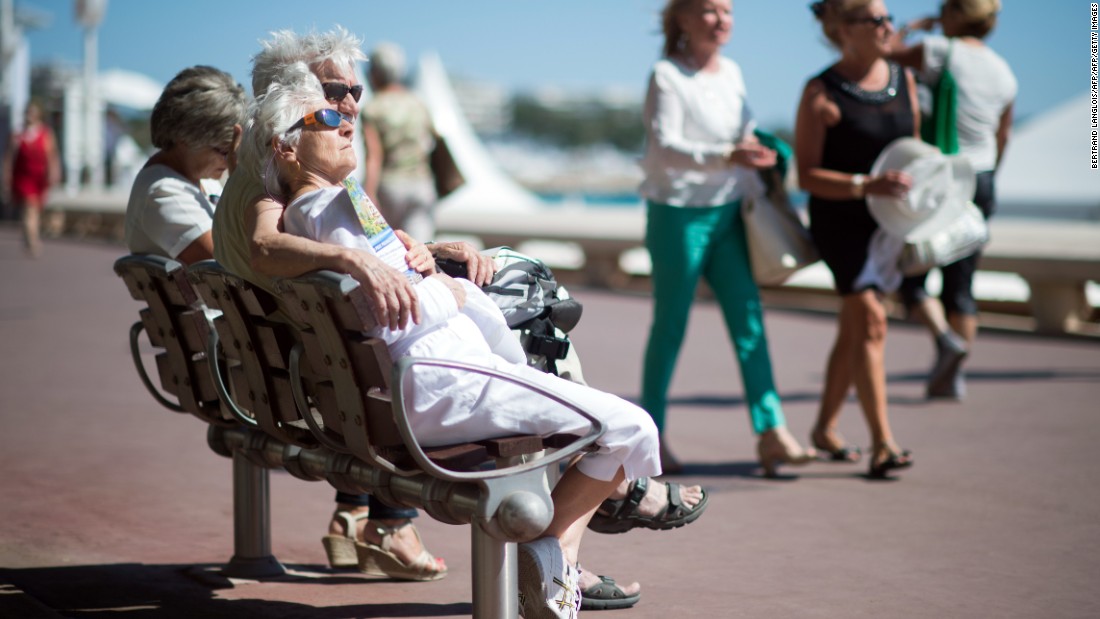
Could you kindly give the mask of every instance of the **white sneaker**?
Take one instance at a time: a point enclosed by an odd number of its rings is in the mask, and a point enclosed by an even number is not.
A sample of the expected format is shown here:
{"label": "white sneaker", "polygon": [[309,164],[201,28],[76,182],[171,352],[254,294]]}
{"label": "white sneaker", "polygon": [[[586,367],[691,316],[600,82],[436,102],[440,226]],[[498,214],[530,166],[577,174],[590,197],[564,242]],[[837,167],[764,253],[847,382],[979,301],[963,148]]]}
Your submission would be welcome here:
{"label": "white sneaker", "polygon": [[526,619],[575,619],[579,616],[581,601],[578,569],[566,562],[557,538],[548,537],[520,545],[518,577],[519,582],[520,614]]}

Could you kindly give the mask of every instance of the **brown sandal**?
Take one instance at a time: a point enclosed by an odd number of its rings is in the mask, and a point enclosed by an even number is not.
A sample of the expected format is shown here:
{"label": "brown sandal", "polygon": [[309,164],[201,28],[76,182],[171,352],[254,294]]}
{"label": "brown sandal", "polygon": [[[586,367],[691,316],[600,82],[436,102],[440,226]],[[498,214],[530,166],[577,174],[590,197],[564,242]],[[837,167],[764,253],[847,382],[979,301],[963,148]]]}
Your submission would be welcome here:
{"label": "brown sandal", "polygon": [[342,520],[345,527],[344,535],[332,534],[326,535],[321,539],[331,568],[336,569],[356,568],[359,564],[356,547],[357,522],[369,517],[369,513],[365,511],[359,514],[354,514],[350,512],[341,510],[334,513],[334,519]]}
{"label": "brown sandal", "polygon": [[436,558],[424,547],[419,531],[414,528],[414,533],[422,548],[421,553],[409,563],[402,561],[392,550],[394,532],[412,525],[411,520],[395,526],[390,526],[371,523],[382,539],[379,545],[368,542],[356,544],[359,572],[402,580],[419,581],[434,581],[444,578],[448,571],[442,559]]}

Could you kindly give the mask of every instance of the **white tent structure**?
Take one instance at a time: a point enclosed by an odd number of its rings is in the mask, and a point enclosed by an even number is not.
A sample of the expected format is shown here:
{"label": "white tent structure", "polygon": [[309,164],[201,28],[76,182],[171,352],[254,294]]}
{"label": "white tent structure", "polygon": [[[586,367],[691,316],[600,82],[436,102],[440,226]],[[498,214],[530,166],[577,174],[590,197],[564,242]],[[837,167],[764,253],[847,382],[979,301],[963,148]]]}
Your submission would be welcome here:
{"label": "white tent structure", "polygon": [[1084,93],[1027,122],[1013,133],[997,177],[997,214],[1045,218],[1062,218],[1100,221],[1100,169],[1091,168],[1091,134],[1098,129],[1093,124],[1093,112],[1089,93]]}
{"label": "white tent structure", "polygon": [[536,195],[520,186],[497,167],[463,115],[439,57],[436,53],[430,52],[421,56],[414,91],[427,105],[437,132],[444,138],[465,181],[463,186],[442,200],[437,207],[437,219],[446,220],[477,214],[530,212],[539,209],[544,205]]}
{"label": "white tent structure", "polygon": [[100,72],[98,78],[98,85],[100,98],[106,104],[120,106],[138,110],[152,110],[161,94],[164,85],[143,74],[121,69],[111,69]]}

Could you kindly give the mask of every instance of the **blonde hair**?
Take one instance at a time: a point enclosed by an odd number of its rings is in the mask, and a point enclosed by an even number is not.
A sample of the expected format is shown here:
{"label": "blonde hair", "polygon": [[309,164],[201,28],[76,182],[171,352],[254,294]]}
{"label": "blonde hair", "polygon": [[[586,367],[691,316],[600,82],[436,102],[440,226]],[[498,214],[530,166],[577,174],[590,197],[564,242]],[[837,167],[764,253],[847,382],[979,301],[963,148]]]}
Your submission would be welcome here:
{"label": "blonde hair", "polygon": [[820,0],[809,5],[816,19],[821,23],[823,33],[828,41],[836,48],[841,48],[839,33],[840,28],[854,12],[871,4],[872,0]]}
{"label": "blonde hair", "polygon": [[943,6],[943,13],[950,11],[957,15],[959,30],[958,35],[984,38],[991,32],[996,24],[997,15],[1001,9],[1001,0],[947,0]]}
{"label": "blonde hair", "polygon": [[679,14],[685,11],[691,5],[700,0],[668,0],[661,14],[662,31],[664,35],[664,41],[662,49],[662,54],[667,57],[671,57],[681,46],[684,35],[677,18]]}

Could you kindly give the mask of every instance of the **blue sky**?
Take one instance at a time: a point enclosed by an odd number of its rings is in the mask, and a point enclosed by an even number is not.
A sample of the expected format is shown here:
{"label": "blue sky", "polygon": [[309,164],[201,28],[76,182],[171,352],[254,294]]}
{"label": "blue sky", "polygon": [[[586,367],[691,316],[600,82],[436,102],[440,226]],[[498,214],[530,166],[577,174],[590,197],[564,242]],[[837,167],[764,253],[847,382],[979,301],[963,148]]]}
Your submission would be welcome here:
{"label": "blue sky", "polygon": [[[608,89],[643,94],[648,71],[659,50],[658,16],[662,0],[328,0],[321,2],[279,0],[108,0],[106,16],[99,32],[100,69],[120,68],[145,73],[163,84],[186,65],[209,64],[230,72],[243,84],[249,85],[249,59],[268,32],[277,29],[327,29],[339,23],[363,38],[365,48],[382,39],[403,45],[411,56],[434,48],[452,74],[496,82],[510,89],[525,90],[547,87],[580,92]],[[765,125],[790,126],[803,81],[833,61],[835,53],[826,46],[804,0],[734,0],[734,36],[724,52],[743,66],[751,105]],[[1006,7],[990,44],[1006,58],[1020,79],[1017,118],[1035,115],[1089,89],[1089,0],[1003,0]],[[83,35],[74,18],[73,0],[16,0],[16,4],[53,17],[48,27],[28,33],[33,62],[59,61],[78,67],[82,61]],[[937,1],[891,0],[886,5],[901,22],[935,11]]]}

